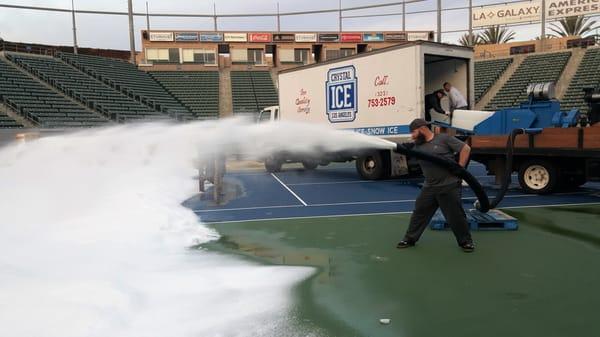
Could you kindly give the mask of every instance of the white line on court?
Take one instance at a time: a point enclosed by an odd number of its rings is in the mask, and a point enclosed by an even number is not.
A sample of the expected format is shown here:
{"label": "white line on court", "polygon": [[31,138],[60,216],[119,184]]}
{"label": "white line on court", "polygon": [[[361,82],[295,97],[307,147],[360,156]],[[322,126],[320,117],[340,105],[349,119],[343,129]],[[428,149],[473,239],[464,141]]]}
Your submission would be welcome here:
{"label": "white line on court", "polygon": [[[400,212],[392,212],[370,213],[353,214],[331,215],[310,216],[298,217],[291,217],[269,218],[258,219],[242,220],[225,221],[207,222],[212,224],[235,223],[247,222],[268,221],[285,220],[308,219],[326,218],[347,217],[366,216],[385,215],[409,214],[413,211],[402,211]],[[582,203],[560,204],[539,205],[523,206],[516,206],[498,208],[501,210],[504,209],[533,208],[551,207],[572,206],[600,205],[600,203],[596,202],[592,202],[588,203]]]}
{"label": "white line on court", "polygon": [[[379,183],[385,182],[404,181],[402,182],[421,181],[424,179],[422,178],[398,178],[400,179],[386,180],[364,180],[342,181],[335,181],[327,182],[329,181],[319,182],[295,183],[288,183],[287,186],[296,186],[317,185],[325,185],[348,184],[357,184],[368,183],[381,182]],[[475,178],[479,179],[486,178],[490,179],[495,177],[494,176],[486,175],[484,176],[475,176]],[[515,178],[518,176],[514,174],[510,177]]]}
{"label": "white line on court", "polygon": [[[396,203],[401,203],[414,202],[416,199],[404,199],[400,200],[393,200],[371,201],[348,202],[340,203],[331,203],[309,204],[303,203],[304,206],[296,205],[261,206],[251,207],[235,208],[200,210],[192,210],[196,213],[217,212],[227,211],[250,210],[259,209],[282,208],[316,207],[333,206],[377,204]],[[537,194],[517,194],[513,195],[508,195],[503,198],[516,198],[537,197]],[[588,193],[582,192],[570,192],[566,193],[557,193],[552,195],[585,195]],[[472,197],[463,197],[462,200],[473,200],[477,198],[474,196]],[[522,208],[527,206],[518,206]],[[545,206],[544,204],[539,206]]]}
{"label": "white line on court", "polygon": [[293,191],[284,183],[273,173],[271,173],[271,176],[276,180],[287,190],[299,201],[305,206],[307,206],[307,203],[302,199]]}

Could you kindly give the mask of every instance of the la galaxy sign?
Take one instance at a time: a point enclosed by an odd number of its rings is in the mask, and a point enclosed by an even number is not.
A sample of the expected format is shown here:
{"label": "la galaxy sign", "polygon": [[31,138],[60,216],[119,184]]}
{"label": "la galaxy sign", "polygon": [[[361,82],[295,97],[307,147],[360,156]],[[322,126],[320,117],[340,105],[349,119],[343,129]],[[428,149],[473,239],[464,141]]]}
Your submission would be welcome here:
{"label": "la galaxy sign", "polygon": [[[473,8],[473,27],[481,27],[517,23],[541,21],[542,15],[542,0],[534,0],[528,2],[497,5],[491,6],[484,6]],[[600,0],[546,0],[546,19],[549,20],[565,17],[579,15],[595,14],[600,13]]]}

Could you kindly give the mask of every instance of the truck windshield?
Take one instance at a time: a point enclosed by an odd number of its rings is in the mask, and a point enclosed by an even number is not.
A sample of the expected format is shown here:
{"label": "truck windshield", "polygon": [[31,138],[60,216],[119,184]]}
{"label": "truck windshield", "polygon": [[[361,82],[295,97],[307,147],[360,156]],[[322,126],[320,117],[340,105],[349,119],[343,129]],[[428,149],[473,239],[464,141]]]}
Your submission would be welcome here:
{"label": "truck windshield", "polygon": [[262,110],[259,117],[259,123],[267,121],[267,122],[270,121],[271,115],[271,111],[269,110]]}

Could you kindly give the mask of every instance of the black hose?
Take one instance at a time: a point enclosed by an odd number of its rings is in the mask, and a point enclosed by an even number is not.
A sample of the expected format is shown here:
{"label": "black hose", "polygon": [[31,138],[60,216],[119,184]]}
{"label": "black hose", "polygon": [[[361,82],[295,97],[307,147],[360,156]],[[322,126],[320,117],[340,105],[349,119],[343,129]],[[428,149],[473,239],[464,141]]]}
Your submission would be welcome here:
{"label": "black hose", "polygon": [[[506,158],[504,175],[501,187],[497,194],[493,200],[490,204],[490,208],[493,209],[501,202],[505,195],[511,182],[512,173],[513,169],[513,162],[514,146],[515,140],[517,135],[526,133],[524,129],[514,129],[510,134],[507,140],[506,149]],[[479,209],[478,205],[476,204],[476,208]]]}
{"label": "black hose", "polygon": [[402,144],[398,144],[396,152],[412,157],[430,162],[436,165],[446,169],[452,174],[462,179],[468,184],[475,194],[478,200],[477,209],[484,213],[489,211],[490,205],[488,197],[478,180],[467,170],[454,161],[451,161],[438,156],[411,149]]}
{"label": "black hose", "polygon": [[514,129],[508,137],[506,147],[506,159],[504,177],[499,191],[491,203],[480,182],[467,170],[454,161],[448,160],[444,158],[419,151],[413,150],[402,144],[398,144],[396,151],[405,155],[430,162],[436,165],[446,169],[452,174],[464,180],[474,192],[478,200],[475,204],[476,209],[484,213],[494,208],[501,202],[505,195],[511,182],[513,164],[514,144],[517,135],[526,133],[524,129]]}

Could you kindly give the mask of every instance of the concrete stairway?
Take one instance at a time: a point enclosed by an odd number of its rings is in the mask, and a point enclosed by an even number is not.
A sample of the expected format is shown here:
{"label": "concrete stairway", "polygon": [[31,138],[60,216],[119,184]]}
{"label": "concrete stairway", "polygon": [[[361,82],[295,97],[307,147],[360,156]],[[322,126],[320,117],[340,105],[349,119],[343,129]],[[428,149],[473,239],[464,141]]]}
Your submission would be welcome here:
{"label": "concrete stairway", "polygon": [[482,97],[479,102],[476,103],[475,108],[477,110],[481,110],[495,97],[499,90],[503,87],[523,61],[527,55],[518,55],[513,57],[513,61],[507,68],[497,81],[490,88]]}
{"label": "concrete stairway", "polygon": [[12,118],[27,128],[33,128],[39,126],[30,120],[25,118],[18,113],[2,102],[0,102],[0,112],[4,113],[8,116]]}
{"label": "concrete stairway", "polygon": [[568,62],[563,71],[559,80],[556,84],[556,95],[557,99],[562,100],[568,88],[571,83],[573,77],[577,71],[580,65],[586,50],[581,48],[570,49],[572,53]]}
{"label": "concrete stairway", "polygon": [[224,68],[219,69],[219,116],[220,118],[233,116],[232,94],[230,69]]}

